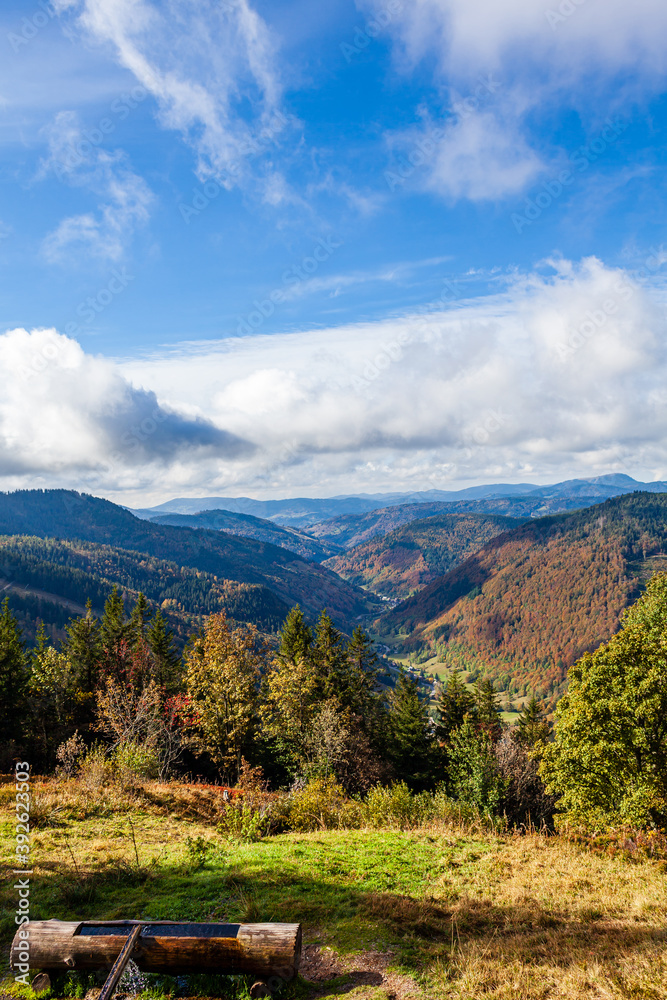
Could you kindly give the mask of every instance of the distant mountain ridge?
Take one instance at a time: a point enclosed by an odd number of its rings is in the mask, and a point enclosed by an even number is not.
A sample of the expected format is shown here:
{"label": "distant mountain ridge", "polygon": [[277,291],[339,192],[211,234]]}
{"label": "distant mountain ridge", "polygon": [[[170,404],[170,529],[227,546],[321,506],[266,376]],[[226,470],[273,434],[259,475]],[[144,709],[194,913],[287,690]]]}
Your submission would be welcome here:
{"label": "distant mountain ridge", "polygon": [[151,508],[132,510],[140,518],[151,518],[163,514],[195,514],[208,510],[224,510],[241,514],[248,514],[284,525],[304,529],[328,520],[347,515],[355,516],[390,507],[411,504],[423,504],[492,501],[501,497],[512,498],[524,497],[536,502],[540,499],[551,501],[579,499],[581,507],[604,499],[635,491],[652,492],[667,492],[667,482],[642,483],[625,474],[613,473],[600,476],[571,480],[544,486],[533,484],[494,484],[475,486],[456,491],[432,490],[415,492],[342,495],[329,498],[293,498],[262,500],[245,497],[176,498]]}
{"label": "distant mountain ridge", "polygon": [[154,515],[147,519],[156,524],[215,530],[268,542],[294,552],[302,558],[320,562],[330,557],[340,551],[340,546],[327,541],[320,542],[310,535],[293,528],[282,526],[275,522],[252,515],[224,510],[205,510],[194,514],[167,513]]}

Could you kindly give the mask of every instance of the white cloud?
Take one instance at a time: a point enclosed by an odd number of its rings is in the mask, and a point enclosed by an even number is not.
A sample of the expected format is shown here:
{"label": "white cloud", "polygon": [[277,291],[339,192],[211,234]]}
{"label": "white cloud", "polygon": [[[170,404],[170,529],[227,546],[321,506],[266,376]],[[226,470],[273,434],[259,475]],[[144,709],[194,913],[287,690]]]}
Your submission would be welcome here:
{"label": "white cloud", "polygon": [[430,124],[386,136],[390,146],[400,151],[400,161],[384,174],[391,190],[404,183],[431,190],[450,199],[466,198],[473,201],[493,200],[521,192],[544,168],[537,154],[530,149],[512,117],[501,113],[475,109],[453,118],[439,127]]}
{"label": "white cloud", "polygon": [[97,214],[87,213],[66,218],[44,240],[43,249],[48,261],[60,261],[71,249],[82,248],[100,258],[117,262],[122,256],[126,246],[137,226],[147,222],[153,196],[145,181],[130,168],[126,154],[119,150],[110,152],[96,145],[81,128],[76,113],[63,110],[46,130],[49,146],[48,156],[40,164],[39,178],[52,173],[60,180],[73,186],[85,188],[100,199]]}
{"label": "white cloud", "polygon": [[[388,24],[407,58],[414,62],[435,49],[443,72],[460,77],[473,77],[479,72],[503,68],[513,75],[526,72],[529,67],[560,74],[560,79],[552,81],[557,86],[601,71],[613,74],[627,68],[644,76],[665,72],[667,55],[663,41],[667,23],[667,9],[661,0],[637,0],[632,4],[619,0],[461,0],[413,0]],[[387,4],[385,0],[361,0],[360,7],[380,9]]]}
{"label": "white cloud", "polygon": [[[177,494],[210,495],[215,493],[332,494],[364,490],[425,489],[468,481],[546,481],[618,470],[664,475],[667,470],[667,322],[653,295],[622,272],[591,257],[577,264],[559,260],[510,281],[504,293],[485,299],[460,301],[438,312],[317,331],[192,344],[151,357],[115,362],[86,356],[77,344],[52,332],[15,331],[1,339],[0,362],[8,373],[0,399],[0,442],[5,479],[17,484],[32,472],[51,482],[62,480],[136,504]],[[52,340],[59,345],[56,358],[27,382],[20,376]],[[136,432],[155,407],[172,416],[142,441]]]}
{"label": "white cloud", "polygon": [[[599,129],[601,120],[633,101],[663,89],[667,55],[663,40],[667,25],[667,6],[660,0],[639,0],[631,5],[622,0],[410,0],[386,23],[394,39],[398,65],[408,74],[421,62],[431,65],[435,57],[434,80],[441,93],[442,112],[449,116],[468,102],[468,114],[445,127],[446,136],[413,181],[449,198],[494,199],[517,193],[534,179],[548,157],[542,135],[538,140],[544,153],[540,158],[530,145],[535,121],[549,115],[556,104],[573,106],[579,111],[585,128]],[[360,7],[378,12],[386,9],[386,0],[357,0]],[[484,80],[497,78],[497,83],[485,97]],[[430,129],[415,129],[415,138],[423,141]]]}
{"label": "white cloud", "polygon": [[0,390],[0,479],[11,486],[40,475],[52,482],[103,481],[110,487],[150,480],[160,469],[177,464],[185,453],[191,462],[213,457],[225,462],[252,451],[252,447],[203,419],[160,404],[152,391],[134,387],[111,361],[85,354],[78,343],[50,329],[33,330],[15,329],[0,336],[0,365],[4,374]]}
{"label": "white cloud", "polygon": [[142,86],[157,99],[162,126],[179,131],[198,154],[198,172],[201,178],[214,175],[230,187],[244,176],[248,160],[259,148],[270,145],[284,127],[284,118],[275,118],[281,96],[271,37],[264,22],[246,0],[221,3],[216,0],[174,0],[163,6],[144,0],[61,0],[60,8],[74,10],[87,34],[99,43],[112,46],[119,63],[131,71]]}

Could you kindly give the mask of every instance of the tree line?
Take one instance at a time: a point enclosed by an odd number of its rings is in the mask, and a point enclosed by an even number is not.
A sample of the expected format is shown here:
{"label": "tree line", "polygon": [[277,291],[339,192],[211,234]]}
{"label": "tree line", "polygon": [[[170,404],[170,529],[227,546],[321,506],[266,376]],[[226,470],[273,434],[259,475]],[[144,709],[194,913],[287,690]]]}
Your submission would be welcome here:
{"label": "tree line", "polygon": [[585,655],[571,668],[569,690],[559,704],[553,728],[533,695],[513,727],[504,726],[492,681],[480,678],[472,690],[455,670],[441,687],[433,710],[414,677],[402,671],[391,690],[381,684],[381,665],[371,639],[360,626],[347,637],[324,610],[311,626],[298,606],[291,608],[275,643],[251,625],[234,623],[222,611],[210,615],[179,654],[165,616],[140,593],[128,616],[122,594],[114,586],[100,622],[89,605],[85,615],[71,619],[58,649],[41,630],[30,653],[6,599],[0,614],[0,713],[2,766],[7,770],[18,755],[44,772],[99,743],[97,753],[125,752],[154,764],[156,776],[189,772],[235,784],[243,767],[260,768],[274,789],[325,778],[335,781],[349,795],[365,795],[373,786],[403,782],[416,792],[442,787],[452,798],[487,813],[504,814],[512,822],[551,822],[555,807],[563,821],[600,828],[608,825],[665,826],[667,815],[667,574],[656,574],[644,594],[624,616],[620,632],[594,653]]}

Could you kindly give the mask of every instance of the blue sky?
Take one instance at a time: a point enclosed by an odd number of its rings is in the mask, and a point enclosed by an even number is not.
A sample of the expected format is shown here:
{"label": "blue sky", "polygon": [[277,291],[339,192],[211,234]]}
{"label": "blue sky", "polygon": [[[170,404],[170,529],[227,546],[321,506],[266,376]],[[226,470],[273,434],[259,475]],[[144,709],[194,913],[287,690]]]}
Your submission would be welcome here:
{"label": "blue sky", "polygon": [[188,494],[294,495],[460,486],[482,481],[542,481],[620,470],[651,479],[667,476],[664,442],[665,88],[667,10],[655,0],[638,0],[631,7],[616,0],[388,0],[307,2],[230,0],[45,0],[40,4],[4,3],[0,23],[1,196],[0,205],[0,352],[7,379],[0,401],[0,478],[3,487],[63,484],[135,503]]}

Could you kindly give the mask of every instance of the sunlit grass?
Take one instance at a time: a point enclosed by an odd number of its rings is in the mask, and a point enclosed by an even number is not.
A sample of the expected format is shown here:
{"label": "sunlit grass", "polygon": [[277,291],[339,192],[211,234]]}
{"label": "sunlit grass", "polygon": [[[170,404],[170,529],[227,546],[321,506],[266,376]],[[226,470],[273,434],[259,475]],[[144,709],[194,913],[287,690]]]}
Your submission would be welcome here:
{"label": "sunlit grass", "polygon": [[[305,943],[334,949],[343,973],[352,961],[362,969],[365,955],[380,955],[399,983],[391,987],[397,997],[473,998],[667,998],[667,873],[664,862],[598,853],[558,837],[506,836],[436,826],[415,831],[333,831],[281,835],[246,845],[226,840],[215,831],[216,795],[173,785],[150,785],[130,793],[117,792],[113,809],[78,790],[75,783],[48,783],[41,789],[43,813],[33,839],[35,863],[31,900],[33,919],[120,918],[302,922]],[[387,985],[356,985],[344,976],[333,977],[326,994],[379,999],[392,993]],[[3,879],[3,945],[6,950],[14,930],[11,881]],[[3,846],[9,856],[13,826],[7,817],[2,824]],[[306,998],[311,989],[303,982],[290,990]],[[227,996],[241,997],[247,986],[239,984]]]}

